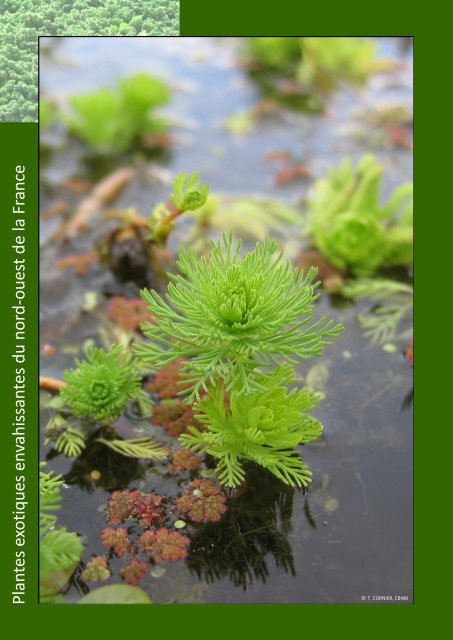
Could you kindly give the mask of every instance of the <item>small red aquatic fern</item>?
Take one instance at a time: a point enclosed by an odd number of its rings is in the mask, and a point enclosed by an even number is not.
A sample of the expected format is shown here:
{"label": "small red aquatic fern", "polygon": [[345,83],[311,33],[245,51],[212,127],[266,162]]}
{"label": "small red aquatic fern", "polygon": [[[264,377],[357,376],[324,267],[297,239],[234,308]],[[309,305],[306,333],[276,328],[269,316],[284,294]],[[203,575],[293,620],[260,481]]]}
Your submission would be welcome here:
{"label": "small red aquatic fern", "polygon": [[188,516],[192,521],[197,522],[210,521],[215,522],[220,520],[223,513],[227,510],[226,501],[226,497],[220,486],[210,480],[202,480],[198,479],[190,483],[181,497],[177,499],[176,504],[181,511],[186,512]]}
{"label": "small red aquatic fern", "polygon": [[154,561],[158,564],[168,561],[176,561],[185,558],[188,554],[187,548],[190,543],[190,539],[177,532],[170,532],[167,528],[162,528],[155,531],[147,531],[140,536],[139,543],[139,548],[144,551],[150,554]]}

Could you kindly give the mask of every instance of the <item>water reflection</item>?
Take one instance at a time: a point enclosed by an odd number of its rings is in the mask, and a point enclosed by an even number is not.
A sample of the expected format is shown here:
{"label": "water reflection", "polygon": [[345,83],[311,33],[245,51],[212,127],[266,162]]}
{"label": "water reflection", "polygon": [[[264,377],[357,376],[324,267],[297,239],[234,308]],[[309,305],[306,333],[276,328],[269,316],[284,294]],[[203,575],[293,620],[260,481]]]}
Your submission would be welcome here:
{"label": "water reflection", "polygon": [[94,440],[101,435],[97,430],[87,441],[87,446],[83,451],[74,461],[69,471],[65,476],[65,482],[70,485],[76,485],[85,492],[92,493],[100,487],[109,492],[126,489],[134,481],[145,476],[145,466],[136,459],[123,456],[110,449],[104,445]]}
{"label": "water reflection", "polygon": [[222,520],[222,527],[214,523],[203,526],[193,535],[187,562],[188,569],[199,578],[209,583],[228,577],[236,587],[245,589],[257,580],[265,583],[269,574],[268,560],[272,557],[277,567],[295,576],[295,565],[292,550],[287,538],[288,534],[291,530],[291,522],[294,490],[284,485],[267,472],[255,465],[250,465],[247,471],[247,484],[243,493],[230,500],[228,510]]}

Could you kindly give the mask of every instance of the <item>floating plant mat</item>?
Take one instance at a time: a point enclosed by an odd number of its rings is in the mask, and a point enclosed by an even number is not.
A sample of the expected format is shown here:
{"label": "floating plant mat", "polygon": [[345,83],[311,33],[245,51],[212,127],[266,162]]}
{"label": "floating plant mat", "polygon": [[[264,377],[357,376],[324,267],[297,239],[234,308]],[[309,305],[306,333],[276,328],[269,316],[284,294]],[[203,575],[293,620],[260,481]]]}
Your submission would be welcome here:
{"label": "floating plant mat", "polygon": [[[348,330],[324,356],[298,368],[297,374],[325,396],[313,414],[325,425],[324,437],[304,449],[304,456],[314,475],[307,493],[291,490],[251,464],[245,489],[226,501],[227,509],[219,522],[191,522],[185,514],[174,511],[164,526],[191,539],[187,556],[177,561],[152,564],[139,585],[155,603],[263,603],[358,602],[363,594],[391,594],[412,597],[412,370],[403,353],[403,345],[373,345],[364,337],[356,316],[365,309],[362,300],[337,306],[338,300],[324,293],[316,311],[344,323]],[[235,62],[236,40],[161,39],[149,40],[128,40],[120,58],[114,46],[104,62],[98,56],[96,39],[62,39],[41,77],[42,91],[62,97],[96,88],[97,81],[90,60],[100,59],[96,72],[112,83],[121,75],[145,71],[164,78],[176,89],[166,114],[178,123],[173,132],[174,142],[165,160],[137,160],[135,175],[113,204],[117,209],[133,206],[144,215],[169,194],[171,178],[181,170],[197,169],[214,193],[221,191],[230,196],[278,198],[293,206],[306,196],[309,182],[300,175],[277,187],[276,176],[287,156],[269,156],[284,149],[292,161],[305,162],[316,177],[348,155],[355,159],[371,149],[365,136],[349,135],[358,99],[346,89],[337,91],[328,102],[328,117],[287,111],[256,121],[247,135],[233,135],[224,124],[232,114],[252,111],[259,99],[258,91]],[[114,323],[121,317],[121,305],[110,307],[112,296],[136,299],[139,288],[119,283],[109,270],[88,256],[102,235],[96,225],[65,247],[48,242],[60,222],[57,215],[42,220],[41,295],[42,374],[60,378],[88,340],[102,341],[109,329],[92,310],[99,310]],[[165,474],[161,463],[125,457],[99,443],[94,443],[77,459],[68,459],[43,446],[42,459],[48,458],[48,468],[66,477],[58,523],[79,534],[85,546],[83,561],[109,552],[100,540],[107,523],[107,505],[113,491],[138,491],[159,494],[172,504],[186,487],[190,474]],[[68,180],[97,182],[82,159],[78,142],[56,146],[43,166],[42,210],[54,206]],[[386,169],[385,196],[399,183],[411,179],[411,155],[403,146],[378,146],[374,151]],[[402,70],[393,82],[376,79],[363,92],[364,107],[377,100],[383,104],[410,99],[409,71]],[[167,429],[131,414],[116,423],[118,435],[125,438],[156,437],[165,447],[178,445]],[[82,568],[74,574],[64,595],[70,603],[96,587],[121,582],[120,572],[132,559],[113,556],[109,561],[111,576],[98,584],[82,579]],[[411,60],[395,39],[379,39],[382,56],[403,62]],[[86,255],[80,266],[86,273],[78,276],[71,267],[55,269],[56,261],[69,255]],[[175,254],[191,223],[182,217],[170,238],[169,247]],[[137,521],[127,521],[130,538],[142,534]],[[82,197],[72,190],[64,192],[70,208]],[[204,465],[190,479],[211,473]],[[50,411],[43,409],[43,429]],[[293,235],[288,227],[283,243]],[[181,529],[173,525],[180,520],[186,523]],[[151,284],[161,290],[163,282]]]}

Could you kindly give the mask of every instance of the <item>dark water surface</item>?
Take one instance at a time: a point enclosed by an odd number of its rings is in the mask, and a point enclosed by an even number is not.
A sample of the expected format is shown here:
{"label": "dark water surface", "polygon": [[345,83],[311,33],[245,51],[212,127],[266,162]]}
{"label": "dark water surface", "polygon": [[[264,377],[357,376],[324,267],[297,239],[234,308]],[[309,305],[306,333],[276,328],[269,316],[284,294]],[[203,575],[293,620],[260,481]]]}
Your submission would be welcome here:
{"label": "dark water surface", "polygon": [[[337,305],[324,293],[316,310],[345,323],[347,330],[322,357],[308,362],[298,372],[326,394],[314,415],[324,423],[324,438],[302,450],[313,473],[313,482],[306,494],[288,489],[259,470],[251,468],[246,492],[233,500],[221,524],[210,524],[191,531],[192,545],[187,560],[165,564],[163,574],[148,575],[141,585],[156,603],[356,603],[369,596],[401,596],[412,602],[412,370],[402,355],[403,343],[391,354],[363,338],[353,305]],[[390,77],[376,76],[359,96],[347,89],[339,91],[329,100],[327,114],[311,115],[282,111],[282,115],[260,121],[249,135],[238,139],[224,127],[226,117],[255,106],[259,92],[235,63],[238,39],[156,38],[69,38],[60,40],[51,59],[41,61],[41,93],[63,101],[70,95],[110,83],[122,75],[143,70],[166,79],[175,89],[174,102],[164,111],[176,124],[172,151],[164,162],[152,161],[142,166],[137,179],[121,194],[116,208],[134,206],[144,214],[167,195],[172,177],[178,172],[198,170],[213,192],[279,198],[292,205],[306,196],[308,183],[294,181],[279,190],[273,184],[276,166],[262,160],[266,153],[285,149],[308,163],[315,178],[347,155],[357,159],[365,151],[374,151],[386,168],[384,187],[386,193],[402,181],[412,180],[412,160],[410,151],[371,147],[369,138],[349,135],[357,111],[369,105],[411,103],[411,53],[403,50],[398,39],[378,39],[381,56],[405,61],[407,67]],[[42,359],[41,374],[61,377],[86,339],[99,339],[96,317],[79,312],[88,292],[99,292],[114,286],[111,275],[99,267],[82,279],[54,269],[56,256],[89,250],[100,232],[97,228],[62,251],[47,241],[57,222],[49,219],[42,224],[41,301],[41,341],[60,347],[55,357]],[[86,543],[85,562],[93,554],[104,554],[99,535],[106,525],[103,507],[114,489],[130,487],[156,491],[171,496],[179,493],[178,479],[159,476],[146,464],[95,451],[75,462],[53,454],[45,447],[42,456],[50,455],[49,467],[66,475],[63,507],[59,515],[60,523],[79,533]],[[43,183],[42,206],[52,202],[66,177],[83,174],[79,147],[75,144],[56,148],[42,171]],[[117,428],[122,435],[162,434],[147,421],[121,420]],[[75,602],[86,587],[76,576],[65,595]],[[175,252],[188,231],[183,222],[171,237],[170,248]],[[102,471],[101,486],[95,489],[89,475],[94,468]],[[119,582],[118,569],[125,561],[113,560],[114,582]],[[49,414],[44,410],[43,428]]]}

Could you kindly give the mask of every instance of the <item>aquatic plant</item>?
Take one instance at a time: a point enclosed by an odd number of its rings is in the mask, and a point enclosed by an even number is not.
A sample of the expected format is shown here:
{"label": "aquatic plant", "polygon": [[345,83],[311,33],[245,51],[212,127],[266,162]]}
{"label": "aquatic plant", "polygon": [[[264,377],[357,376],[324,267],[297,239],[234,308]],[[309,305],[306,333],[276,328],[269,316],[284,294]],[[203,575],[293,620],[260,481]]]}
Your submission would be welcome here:
{"label": "aquatic plant", "polygon": [[96,441],[108,447],[117,453],[127,457],[154,460],[160,460],[168,457],[169,453],[167,448],[159,444],[150,438],[145,437],[144,437],[125,440],[123,439],[117,439],[97,438]]}
{"label": "aquatic plant", "polygon": [[173,452],[173,456],[171,464],[168,467],[168,471],[175,474],[184,472],[185,471],[195,471],[199,469],[203,459],[186,448],[181,448]]}
{"label": "aquatic plant", "polygon": [[127,529],[123,528],[114,529],[112,528],[105,528],[102,533],[101,537],[102,543],[105,547],[112,549],[115,556],[119,558],[124,556],[127,553],[131,552],[132,548],[132,545],[128,537]]}
{"label": "aquatic plant", "polygon": [[135,502],[139,495],[139,491],[115,491],[107,504],[108,522],[113,525],[118,525],[123,523],[126,519],[130,517],[134,508]]}
{"label": "aquatic plant", "polygon": [[189,518],[194,522],[199,522],[208,521],[215,522],[219,521],[227,509],[226,503],[226,497],[219,485],[207,479],[201,479],[193,481],[189,484],[184,492],[176,501],[176,505],[179,510],[187,513]]}
{"label": "aquatic plant", "polygon": [[184,359],[178,359],[167,364],[158,370],[152,381],[146,385],[146,388],[157,394],[160,399],[170,399],[174,398],[185,389],[185,385],[181,371]]}
{"label": "aquatic plant", "polygon": [[149,322],[150,318],[149,314],[146,309],[146,303],[140,298],[129,299],[121,296],[115,296],[110,299],[107,310],[108,317],[114,320],[126,331],[137,331],[145,320]]}
{"label": "aquatic plant", "polygon": [[66,118],[67,125],[71,133],[87,143],[91,148],[103,152],[112,151],[121,152],[129,150],[134,144],[143,142],[147,137],[165,131],[167,127],[163,120],[152,113],[155,109],[169,102],[170,94],[165,84],[159,79],[143,74],[139,74],[120,79],[114,89],[102,88],[93,92],[72,97],[70,101],[71,112]]}
{"label": "aquatic plant", "polygon": [[93,556],[88,562],[84,570],[81,575],[82,580],[90,582],[97,582],[106,580],[111,576],[110,571],[108,567],[108,558],[104,556]]}
{"label": "aquatic plant", "polygon": [[123,413],[129,401],[137,401],[144,412],[148,411],[151,405],[150,399],[141,386],[141,377],[137,374],[132,357],[126,353],[120,345],[114,345],[107,352],[100,348],[90,348],[84,361],[76,360],[76,368],[64,371],[64,380],[66,384],[61,390],[61,396],[76,417],[93,419],[105,425],[109,425]]}
{"label": "aquatic plant", "polygon": [[150,568],[148,563],[136,560],[132,560],[128,565],[120,569],[120,574],[121,576],[127,584],[135,586],[144,578]]}
{"label": "aquatic plant", "polygon": [[244,473],[240,459],[249,459],[266,468],[284,482],[292,486],[306,486],[310,479],[310,473],[294,447],[315,440],[323,430],[320,423],[304,413],[316,404],[317,396],[305,390],[287,392],[293,380],[292,364],[321,354],[325,345],[341,333],[343,326],[324,318],[313,320],[313,304],[318,296],[313,281],[317,270],[310,269],[307,275],[283,262],[281,254],[275,255],[276,243],[267,240],[245,255],[240,257],[241,242],[234,247],[231,234],[218,243],[213,242],[210,257],[197,260],[194,251],[181,249],[178,265],[181,275],[172,276],[165,301],[157,292],[144,290],[142,294],[155,318],[155,324],[143,325],[144,334],[152,341],[135,345],[134,352],[153,368],[184,358],[181,369],[189,386],[186,404],[195,403],[195,416],[206,431],[191,425],[179,440],[186,448],[211,454],[218,459],[217,473],[222,484],[233,488],[243,481]]}
{"label": "aquatic plant", "polygon": [[77,534],[68,531],[63,527],[57,525],[57,517],[56,512],[61,508],[61,488],[64,482],[62,477],[51,472],[44,471],[45,463],[40,463],[39,492],[40,497],[39,512],[39,521],[40,587],[40,602],[49,602],[54,601],[67,582],[77,566],[83,553],[84,548]]}
{"label": "aquatic plant", "polygon": [[[99,2],[91,0],[76,0],[65,3],[60,0],[48,0],[44,3],[31,0],[3,0],[2,5],[2,19],[0,23],[0,121],[36,121],[38,117],[38,46],[38,36],[44,34],[48,36],[96,36],[179,35],[179,0],[123,0],[119,3],[115,0],[103,0]],[[53,45],[46,41],[40,45],[44,56]]]}
{"label": "aquatic plant", "polygon": [[194,416],[193,407],[184,403],[184,402],[177,398],[163,400],[160,404],[154,405],[151,423],[155,425],[164,427],[167,433],[171,437],[177,437],[186,432],[190,425],[198,424]]}
{"label": "aquatic plant", "polygon": [[146,531],[140,537],[138,543],[141,550],[150,554],[154,561],[158,564],[168,561],[176,561],[185,558],[188,554],[187,548],[190,543],[190,539],[177,532],[172,532],[165,528],[161,528],[156,531]]}
{"label": "aquatic plant", "polygon": [[281,37],[252,37],[246,39],[246,54],[250,62],[254,64],[258,69],[277,71],[290,78],[305,87],[311,87],[326,92],[332,90],[341,80],[356,85],[364,84],[371,74],[385,67],[383,63],[376,60],[376,44],[354,37],[305,37],[301,38]]}
{"label": "aquatic plant", "polygon": [[372,343],[384,344],[394,340],[405,340],[412,335],[411,319],[413,311],[413,285],[387,279],[375,279],[359,278],[361,279],[347,281],[340,291],[343,295],[354,300],[368,300],[372,306],[368,312],[359,314],[358,319],[365,336],[370,339]]}
{"label": "aquatic plant", "polygon": [[163,497],[153,493],[145,493],[138,491],[114,491],[107,505],[108,523],[115,525],[121,524],[130,517],[135,518],[143,527],[147,528],[154,524],[158,524],[163,520],[164,511],[161,505]]}
{"label": "aquatic plant", "polygon": [[189,427],[188,433],[181,436],[180,441],[188,449],[208,453],[218,460],[217,471],[220,482],[228,487],[235,487],[243,482],[245,475],[241,460],[251,460],[263,467],[287,484],[300,487],[305,486],[310,482],[311,473],[295,448],[298,444],[306,444],[319,438],[323,428],[320,422],[306,413],[317,405],[319,395],[306,389],[287,391],[293,381],[292,367],[276,368],[270,375],[259,379],[260,388],[247,395],[233,390],[227,404],[225,400],[223,387],[219,385],[213,388],[210,394],[198,400],[195,406],[196,419],[209,429],[201,432],[194,427]]}
{"label": "aquatic plant", "polygon": [[409,344],[406,348],[404,354],[407,361],[413,368],[414,364],[414,341],[412,337],[409,342]]}
{"label": "aquatic plant", "polygon": [[185,243],[195,249],[197,253],[201,254],[210,249],[209,236],[227,231],[231,231],[240,237],[263,242],[268,236],[283,235],[291,228],[300,227],[303,221],[301,212],[281,201],[267,198],[249,197],[237,197],[226,195],[210,193],[207,198],[205,204],[190,214],[194,223],[188,235]]}
{"label": "aquatic plant", "polygon": [[132,514],[144,528],[149,528],[152,524],[161,523],[163,516],[163,511],[160,505],[162,501],[163,497],[152,493],[139,493],[139,494],[134,503]]}
{"label": "aquatic plant", "polygon": [[317,181],[309,193],[308,204],[311,217],[311,231],[314,243],[328,261],[337,269],[347,270],[356,275],[372,275],[379,267],[409,266],[412,261],[413,230],[412,225],[412,184],[406,183],[395,189],[384,205],[380,204],[380,193],[383,169],[372,155],[364,155],[354,170],[350,160],[346,159],[340,166],[330,170],[328,176]]}
{"label": "aquatic plant", "polygon": [[179,173],[175,178],[172,185],[173,189],[169,197],[170,204],[162,203],[155,206],[148,220],[148,237],[155,244],[162,246],[166,244],[169,235],[174,227],[175,221],[182,214],[189,211],[193,212],[199,209],[205,205],[209,190],[207,185],[201,184],[199,174],[196,172],[192,174]]}
{"label": "aquatic plant", "polygon": [[313,304],[317,297],[316,290],[318,283],[312,284],[317,271],[312,269],[306,274],[282,261],[281,255],[275,255],[276,243],[269,240],[256,244],[255,250],[240,257],[241,241],[234,248],[232,235],[223,237],[223,242],[212,243],[209,261],[202,257],[199,261],[193,251],[182,248],[177,262],[181,275],[170,276],[173,282],[168,285],[167,302],[155,291],[142,290],[142,295],[156,319],[156,324],[145,324],[142,329],[151,342],[135,344],[133,351],[147,364],[156,368],[181,358],[188,358],[182,365],[181,370],[186,376],[190,393],[185,401],[190,404],[219,379],[225,383],[226,392],[249,393],[262,387],[256,375],[259,369],[283,363],[295,363],[321,354],[325,345],[342,332],[342,326],[324,318],[313,322]]}

